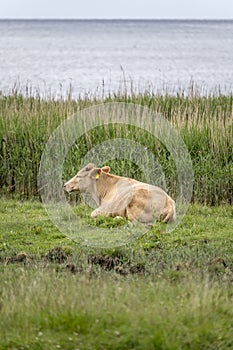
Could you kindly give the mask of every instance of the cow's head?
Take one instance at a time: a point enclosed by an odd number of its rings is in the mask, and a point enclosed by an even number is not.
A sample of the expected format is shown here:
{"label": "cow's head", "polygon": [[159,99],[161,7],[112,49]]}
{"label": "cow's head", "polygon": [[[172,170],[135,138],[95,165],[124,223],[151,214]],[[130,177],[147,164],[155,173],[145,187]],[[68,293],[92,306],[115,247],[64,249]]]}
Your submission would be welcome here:
{"label": "cow's head", "polygon": [[100,177],[102,172],[107,173],[111,170],[109,166],[107,166],[100,168],[95,167],[95,165],[91,163],[88,164],[88,165],[83,168],[72,178],[67,182],[64,185],[64,189],[68,192],[72,192],[79,191],[83,193],[91,193],[94,188],[95,188],[96,182]]}

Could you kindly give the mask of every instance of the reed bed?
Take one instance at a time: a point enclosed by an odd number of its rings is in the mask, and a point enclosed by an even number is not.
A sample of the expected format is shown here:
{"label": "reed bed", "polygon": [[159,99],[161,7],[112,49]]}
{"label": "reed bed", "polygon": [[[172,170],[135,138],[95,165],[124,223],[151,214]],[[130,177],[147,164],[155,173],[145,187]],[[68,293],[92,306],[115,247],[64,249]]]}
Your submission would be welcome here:
{"label": "reed bed", "polygon": [[[15,91],[9,95],[0,95],[0,184],[1,192],[27,197],[39,195],[37,182],[38,172],[41,156],[45,145],[53,131],[68,117],[81,110],[99,103],[112,102],[123,102],[144,105],[168,119],[178,130],[186,145],[191,157],[194,171],[194,186],[192,200],[194,202],[215,205],[226,203],[232,204],[233,192],[233,96],[224,96],[219,93],[212,95],[202,96],[193,90],[188,96],[181,92],[175,96],[164,93],[157,93],[149,91],[135,94],[120,93],[103,97],[91,96],[74,99],[69,95],[66,99],[50,97],[46,99],[39,94],[32,96]],[[71,149],[64,164],[64,179],[68,178],[77,171],[85,154],[94,146],[109,138],[120,137],[127,138],[132,132],[128,127],[122,128],[111,126],[106,126],[101,129],[93,130],[79,139]],[[145,132],[133,129],[133,139],[148,147],[155,155],[164,172],[169,193],[176,194],[176,170],[172,159],[165,147],[158,143]],[[143,179],[143,175],[136,165],[126,160],[110,160],[110,164],[113,172],[130,176],[139,179]]]}

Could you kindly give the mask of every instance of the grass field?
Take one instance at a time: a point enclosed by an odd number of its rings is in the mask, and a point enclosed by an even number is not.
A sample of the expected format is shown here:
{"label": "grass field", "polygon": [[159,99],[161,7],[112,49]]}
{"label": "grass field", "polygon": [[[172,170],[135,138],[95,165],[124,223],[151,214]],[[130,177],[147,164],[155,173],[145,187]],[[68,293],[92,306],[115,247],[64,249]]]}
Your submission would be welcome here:
{"label": "grass field", "polygon": [[[35,200],[21,202],[17,200],[2,198],[0,205],[0,314],[0,349],[194,349],[233,349],[233,295],[232,291],[233,273],[233,247],[232,224],[233,208],[228,205],[210,208],[205,206],[192,205],[180,226],[170,233],[165,234],[163,225],[150,229],[142,236],[127,246],[111,249],[96,249],[75,243],[59,232],[50,221],[42,204]],[[114,219],[105,219],[93,223],[97,228],[104,223],[109,227],[116,225]],[[88,221],[88,211],[78,210],[83,213],[83,220]]]}

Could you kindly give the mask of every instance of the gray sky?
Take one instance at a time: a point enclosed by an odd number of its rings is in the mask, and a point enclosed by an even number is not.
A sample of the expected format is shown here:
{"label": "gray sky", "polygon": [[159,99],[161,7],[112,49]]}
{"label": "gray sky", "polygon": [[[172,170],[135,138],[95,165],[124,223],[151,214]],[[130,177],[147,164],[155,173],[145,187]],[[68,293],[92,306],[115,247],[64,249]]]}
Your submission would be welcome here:
{"label": "gray sky", "polygon": [[0,0],[0,18],[178,18],[193,18],[204,19],[233,18],[233,0]]}

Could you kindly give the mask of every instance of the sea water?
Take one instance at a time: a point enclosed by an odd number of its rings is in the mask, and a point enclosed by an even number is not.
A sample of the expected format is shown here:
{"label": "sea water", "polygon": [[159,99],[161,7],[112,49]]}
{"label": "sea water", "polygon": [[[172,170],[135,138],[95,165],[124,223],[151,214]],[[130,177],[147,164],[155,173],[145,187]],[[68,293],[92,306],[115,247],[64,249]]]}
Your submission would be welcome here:
{"label": "sea water", "polygon": [[130,91],[142,91],[146,90],[176,92],[180,90],[187,92],[194,86],[202,93],[220,91],[224,93],[231,93],[233,88],[233,21],[183,20],[0,20],[0,92],[9,93],[16,88],[24,91],[26,86],[34,93],[51,93],[57,96],[71,92],[76,96],[89,93],[100,94],[116,93],[123,90]]}

